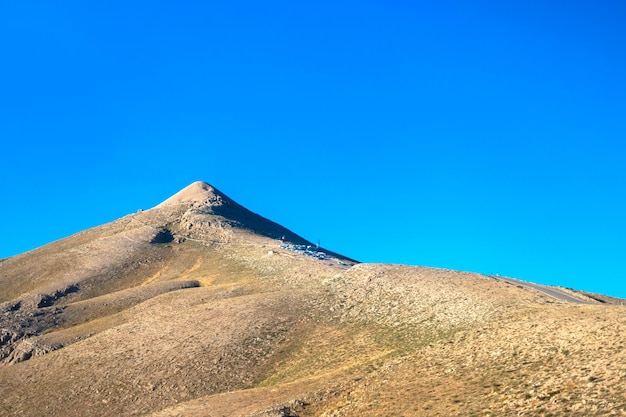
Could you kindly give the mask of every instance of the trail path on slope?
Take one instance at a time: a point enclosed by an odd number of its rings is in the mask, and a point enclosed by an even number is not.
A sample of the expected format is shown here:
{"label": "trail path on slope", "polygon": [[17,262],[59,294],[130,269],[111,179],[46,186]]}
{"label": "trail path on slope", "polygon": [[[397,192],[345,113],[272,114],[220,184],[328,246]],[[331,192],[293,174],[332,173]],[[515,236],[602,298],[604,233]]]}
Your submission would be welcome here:
{"label": "trail path on slope", "polygon": [[506,277],[498,276],[494,278],[510,283],[510,284],[522,286],[528,288],[533,289],[560,301],[572,303],[577,304],[591,304],[590,302],[584,301],[555,288],[541,285]]}

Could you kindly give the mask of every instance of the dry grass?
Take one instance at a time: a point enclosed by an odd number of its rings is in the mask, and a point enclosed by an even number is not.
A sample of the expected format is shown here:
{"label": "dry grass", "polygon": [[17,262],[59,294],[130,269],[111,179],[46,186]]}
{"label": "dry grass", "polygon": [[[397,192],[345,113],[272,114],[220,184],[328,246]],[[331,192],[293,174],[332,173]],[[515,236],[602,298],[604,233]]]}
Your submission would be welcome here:
{"label": "dry grass", "polygon": [[[626,415],[626,348],[623,336],[626,325],[625,307],[606,305],[575,306],[557,302],[537,292],[478,275],[437,269],[384,265],[358,265],[347,270],[334,261],[323,262],[280,249],[280,242],[263,235],[271,225],[236,206],[237,218],[230,218],[224,207],[216,214],[195,200],[132,215],[0,263],[3,306],[0,315],[0,349],[21,363],[0,365],[0,415],[44,416],[117,416],[121,415],[180,416],[324,416],[573,415]],[[154,237],[165,228],[173,234],[170,242],[153,243]],[[77,287],[71,291],[62,291],[69,283]]]}

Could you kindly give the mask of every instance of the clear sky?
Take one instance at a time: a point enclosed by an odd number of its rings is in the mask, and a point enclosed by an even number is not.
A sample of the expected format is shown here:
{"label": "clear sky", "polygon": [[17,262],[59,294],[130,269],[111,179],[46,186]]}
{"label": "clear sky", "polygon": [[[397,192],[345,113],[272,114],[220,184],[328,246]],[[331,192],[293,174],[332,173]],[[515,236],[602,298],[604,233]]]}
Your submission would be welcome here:
{"label": "clear sky", "polygon": [[205,180],[245,206],[330,249],[362,261],[424,265],[501,275],[626,297],[626,4],[622,0],[501,2],[493,0],[412,2],[396,0],[364,1],[63,1],[0,1],[0,257],[10,256],[158,203],[195,180]]}

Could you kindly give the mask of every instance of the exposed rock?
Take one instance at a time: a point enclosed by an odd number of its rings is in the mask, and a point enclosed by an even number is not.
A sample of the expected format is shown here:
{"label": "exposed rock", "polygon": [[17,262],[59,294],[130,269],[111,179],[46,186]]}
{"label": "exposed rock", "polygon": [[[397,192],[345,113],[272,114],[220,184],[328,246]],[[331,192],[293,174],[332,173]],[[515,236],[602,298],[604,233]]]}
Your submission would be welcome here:
{"label": "exposed rock", "polygon": [[42,344],[35,338],[29,338],[27,339],[22,339],[15,347],[4,361],[10,364],[14,364],[25,361],[35,356],[40,356],[53,351],[61,347],[62,346],[53,346]]}

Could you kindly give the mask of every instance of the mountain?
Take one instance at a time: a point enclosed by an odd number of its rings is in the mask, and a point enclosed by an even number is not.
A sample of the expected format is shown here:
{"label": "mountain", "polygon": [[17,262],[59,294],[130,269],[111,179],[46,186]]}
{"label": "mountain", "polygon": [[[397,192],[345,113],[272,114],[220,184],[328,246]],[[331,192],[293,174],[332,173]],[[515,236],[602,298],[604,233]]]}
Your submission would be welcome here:
{"label": "mountain", "polygon": [[316,246],[281,226],[249,211],[207,183],[195,182],[150,210],[138,212],[0,262],[0,416],[289,416],[608,415],[626,415],[626,311],[620,300],[513,280],[442,269],[361,263]]}

